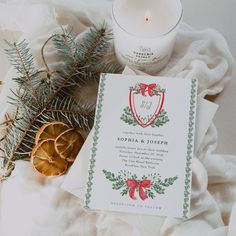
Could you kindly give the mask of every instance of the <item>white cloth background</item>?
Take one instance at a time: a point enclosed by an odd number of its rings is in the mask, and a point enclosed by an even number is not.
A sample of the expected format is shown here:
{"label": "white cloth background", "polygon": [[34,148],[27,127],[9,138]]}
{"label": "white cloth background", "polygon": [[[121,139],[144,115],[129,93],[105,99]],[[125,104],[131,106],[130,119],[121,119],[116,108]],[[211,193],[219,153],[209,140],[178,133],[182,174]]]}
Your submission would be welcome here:
{"label": "white cloth background", "polygon": [[[193,178],[191,202],[191,218],[187,221],[171,218],[112,213],[104,213],[88,212],[82,208],[80,200],[70,194],[63,191],[59,188],[64,177],[52,178],[45,178],[35,172],[32,168],[30,163],[17,162],[14,174],[6,181],[0,185],[0,236],[72,236],[76,235],[89,236],[119,236],[123,235],[138,236],[236,236],[236,156],[213,154],[217,144],[217,132],[213,123],[206,135],[199,151],[193,163]],[[55,1],[19,0],[17,1],[1,1],[0,6],[0,35],[10,39],[13,34],[15,38],[22,33],[22,38],[27,38],[31,45],[38,64],[41,65],[39,50],[45,40],[58,26],[63,25],[73,26],[73,32],[79,33],[92,23],[102,22],[106,18],[109,22],[110,16],[110,3],[106,1],[87,0],[86,2],[81,0]],[[233,60],[225,40],[220,34],[213,30],[196,31],[183,24],[178,34],[175,49],[170,62],[158,75],[194,78],[199,79],[199,93],[201,96],[219,94],[232,75]],[[47,56],[55,64],[53,51],[50,47]],[[9,82],[11,73],[7,73],[2,90]],[[1,54],[1,70],[7,67]],[[2,100],[1,107],[7,106]]]}

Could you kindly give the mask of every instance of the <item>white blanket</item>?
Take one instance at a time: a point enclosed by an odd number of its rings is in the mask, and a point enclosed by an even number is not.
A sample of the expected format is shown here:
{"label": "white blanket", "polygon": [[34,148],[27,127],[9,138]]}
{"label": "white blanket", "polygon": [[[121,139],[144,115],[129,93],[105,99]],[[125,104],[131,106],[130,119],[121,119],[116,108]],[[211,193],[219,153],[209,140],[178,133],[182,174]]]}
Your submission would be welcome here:
{"label": "white blanket", "polygon": [[[46,178],[36,173],[32,168],[30,163],[17,162],[14,174],[5,182],[0,185],[0,236],[7,236],[102,236],[119,236],[123,235],[138,236],[236,236],[236,156],[214,154],[217,140],[217,132],[213,123],[206,135],[198,153],[193,163],[193,178],[191,202],[191,218],[187,221],[171,218],[138,215],[88,212],[82,208],[80,200],[59,188],[64,177]],[[22,38],[26,37],[30,42],[39,65],[41,65],[39,50],[46,38],[60,25],[66,25],[73,26],[73,31],[79,33],[93,22],[95,23],[110,19],[109,2],[101,0],[71,0],[39,1],[35,0],[27,1],[18,0],[0,4],[0,27],[1,37],[5,36],[10,39],[15,31],[23,32]],[[206,95],[214,95],[221,92],[232,74],[233,60],[225,40],[220,34],[213,30],[196,31],[183,24],[178,34],[175,49],[170,62],[158,75],[194,78],[199,79],[199,93],[202,97]],[[54,64],[53,51],[49,50],[48,56]],[[1,69],[7,68],[1,54]],[[10,73],[5,79],[5,88],[9,83]],[[1,110],[6,105],[1,100]]]}

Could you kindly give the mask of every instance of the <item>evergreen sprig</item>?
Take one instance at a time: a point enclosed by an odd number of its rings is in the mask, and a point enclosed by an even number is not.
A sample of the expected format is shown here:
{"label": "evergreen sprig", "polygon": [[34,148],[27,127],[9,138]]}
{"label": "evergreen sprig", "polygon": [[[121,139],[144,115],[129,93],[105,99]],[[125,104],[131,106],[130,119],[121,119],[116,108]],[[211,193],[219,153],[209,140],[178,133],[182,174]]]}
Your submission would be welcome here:
{"label": "evergreen sprig", "polygon": [[104,170],[103,171],[103,172],[106,178],[107,179],[112,182],[113,182],[112,185],[112,189],[118,190],[125,186],[125,180],[120,176],[122,175],[115,176],[115,174],[111,172]]}
{"label": "evergreen sprig", "polygon": [[[24,39],[23,41],[17,44],[18,43],[11,43],[7,41],[5,41],[8,47],[5,51],[7,54],[10,62],[12,66],[16,69],[19,74],[25,76],[22,78],[30,79],[30,78],[36,71],[34,64],[34,59],[31,52],[30,53],[30,49],[26,40]],[[28,80],[23,80],[26,81]]]}
{"label": "evergreen sprig", "polygon": [[177,176],[173,177],[172,177],[164,179],[164,181],[160,180],[162,179],[158,179],[158,180],[153,182],[153,189],[156,193],[161,194],[165,194],[165,188],[170,186],[174,184],[174,183],[177,179]]}
{"label": "evergreen sprig", "polygon": [[[52,35],[44,44],[41,51],[42,59],[45,67],[40,69],[35,67],[33,55],[31,54],[29,45],[25,39],[19,43],[14,43],[6,42],[8,47],[6,50],[10,62],[17,71],[17,78],[13,78],[17,84],[17,89],[12,92],[9,102],[15,107],[15,112],[14,116],[10,118],[8,122],[3,122],[5,129],[5,135],[1,141],[0,146],[0,151],[2,152],[3,164],[0,180],[9,176],[14,168],[14,162],[17,160],[29,160],[34,143],[35,136],[40,127],[44,124],[55,120],[62,121],[73,127],[83,131],[89,131],[93,125],[95,104],[93,102],[86,104],[78,100],[75,95],[79,91],[77,89],[90,84],[99,80],[100,73],[112,72],[115,73],[120,72],[121,67],[113,65],[109,65],[109,71],[103,70],[109,62],[105,63],[102,59],[108,52],[111,47],[110,42],[112,38],[111,32],[104,24],[100,27],[91,27],[89,31],[81,37],[75,38],[70,32],[65,29]],[[47,63],[47,59],[44,52],[49,41],[52,41],[57,51],[59,57],[62,62],[59,67],[51,68]],[[96,66],[96,71],[93,70]]]}
{"label": "evergreen sprig", "polygon": [[162,126],[166,123],[170,121],[169,120],[167,113],[163,108],[160,113],[155,120],[151,125],[153,127],[158,127]]}
{"label": "evergreen sprig", "polygon": [[126,123],[133,126],[136,126],[137,124],[136,120],[134,118],[133,114],[132,114],[130,109],[128,105],[127,107],[123,109],[123,113],[124,112],[121,116],[120,119],[124,121]]}

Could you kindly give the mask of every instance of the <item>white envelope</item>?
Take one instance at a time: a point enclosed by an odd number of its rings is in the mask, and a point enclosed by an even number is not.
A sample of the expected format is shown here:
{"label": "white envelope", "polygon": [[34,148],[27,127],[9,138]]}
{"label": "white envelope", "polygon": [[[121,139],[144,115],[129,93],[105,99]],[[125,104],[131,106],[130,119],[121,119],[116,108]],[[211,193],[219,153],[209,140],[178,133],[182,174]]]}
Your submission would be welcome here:
{"label": "white envelope", "polygon": [[[87,177],[88,171],[89,161],[93,135],[93,129],[92,129],[83,146],[80,152],[73,165],[72,165],[61,186],[63,189],[73,194],[83,200],[86,188]],[[210,102],[198,96],[197,105],[196,119],[195,140],[195,153],[196,153],[209,127],[216,112],[218,108],[217,104]],[[126,67],[122,74],[145,74],[139,71],[134,71],[127,67]]]}

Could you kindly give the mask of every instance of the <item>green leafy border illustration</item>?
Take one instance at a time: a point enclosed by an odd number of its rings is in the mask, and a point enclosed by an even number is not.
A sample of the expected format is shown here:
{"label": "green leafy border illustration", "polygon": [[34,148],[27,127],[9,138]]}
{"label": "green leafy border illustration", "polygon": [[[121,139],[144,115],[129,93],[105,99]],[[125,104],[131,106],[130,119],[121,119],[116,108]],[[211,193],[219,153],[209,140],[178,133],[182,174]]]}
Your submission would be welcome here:
{"label": "green leafy border illustration", "polygon": [[87,188],[85,198],[85,208],[89,208],[90,201],[93,182],[93,176],[95,163],[95,159],[97,148],[99,131],[101,119],[102,103],[104,99],[104,93],[105,85],[106,75],[105,73],[101,75],[99,90],[98,95],[98,102],[96,111],[94,128],[93,145],[91,151],[91,156],[89,168],[88,174],[89,173],[87,184]]}
{"label": "green leafy border illustration", "polygon": [[[138,179],[137,175],[125,170],[118,171],[118,175],[106,170],[102,170],[106,178],[107,179],[112,182],[112,189],[117,190],[121,190],[120,194],[123,196],[128,195],[131,189],[127,186],[127,181],[131,180],[132,181],[133,180],[140,184],[141,182],[146,180],[150,181],[150,187],[147,188],[143,187],[143,189],[145,193],[149,198],[154,199],[156,196],[156,194],[165,194],[165,192],[166,188],[174,184],[174,183],[178,178],[177,176],[166,178],[162,180],[160,175],[156,173],[142,176],[141,179]],[[137,185],[135,189],[135,193],[139,191],[139,186]]]}
{"label": "green leafy border illustration", "polygon": [[192,161],[193,149],[193,142],[194,132],[195,122],[194,124],[195,119],[196,101],[196,92],[197,80],[193,79],[191,85],[191,95],[190,104],[188,130],[188,138],[186,162],[186,166],[185,171],[186,171],[185,176],[185,188],[184,195],[183,214],[183,218],[188,220],[188,216],[190,204],[190,199],[191,179],[191,175],[192,177],[191,170]]}

